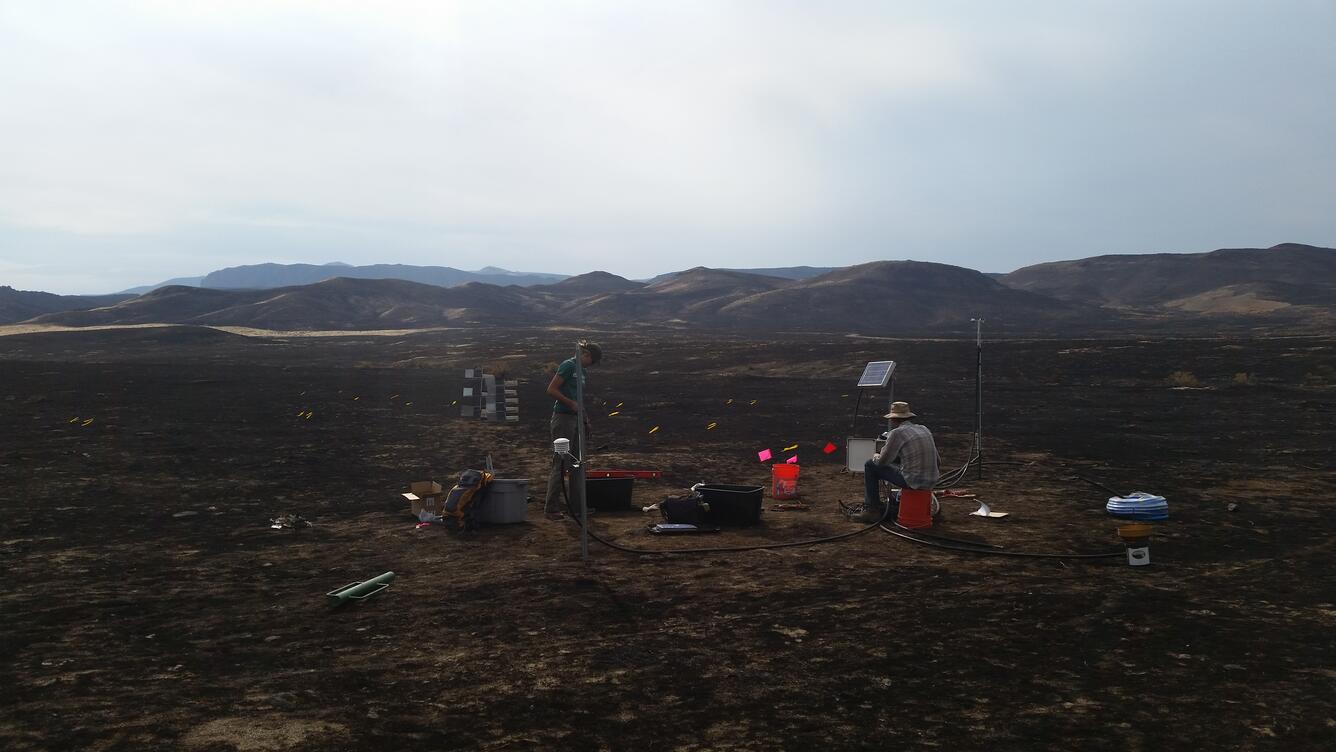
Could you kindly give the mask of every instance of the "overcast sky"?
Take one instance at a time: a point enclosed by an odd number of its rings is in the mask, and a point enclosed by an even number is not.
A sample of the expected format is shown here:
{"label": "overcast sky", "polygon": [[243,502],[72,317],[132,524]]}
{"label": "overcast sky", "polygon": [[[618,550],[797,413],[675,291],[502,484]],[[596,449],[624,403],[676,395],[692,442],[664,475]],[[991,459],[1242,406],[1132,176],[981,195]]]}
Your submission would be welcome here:
{"label": "overcast sky", "polygon": [[1192,252],[1294,241],[1336,247],[1336,0],[1041,2],[590,1],[264,2],[0,0],[0,284],[64,293],[107,292],[236,265],[266,262],[406,263],[569,273],[604,270],[636,279],[690,267],[840,266],[882,259],[917,259],[1000,272],[1039,262],[1111,253]]}

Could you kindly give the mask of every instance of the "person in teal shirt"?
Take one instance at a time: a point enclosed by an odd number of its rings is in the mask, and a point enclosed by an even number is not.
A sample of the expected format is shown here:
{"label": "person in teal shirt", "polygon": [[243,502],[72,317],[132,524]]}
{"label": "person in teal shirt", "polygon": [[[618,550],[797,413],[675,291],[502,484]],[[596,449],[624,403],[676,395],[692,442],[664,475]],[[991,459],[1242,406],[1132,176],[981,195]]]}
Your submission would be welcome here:
{"label": "person in teal shirt", "polygon": [[[554,399],[553,413],[550,422],[550,439],[565,438],[570,439],[572,451],[579,451],[579,434],[582,424],[587,436],[590,425],[589,418],[582,405],[577,402],[577,382],[575,357],[571,357],[560,364],[546,389],[546,394]],[[554,454],[546,495],[545,513],[548,520],[562,520],[564,507],[561,458]],[[602,352],[600,346],[588,341],[578,342],[582,367],[586,369],[601,362]]]}

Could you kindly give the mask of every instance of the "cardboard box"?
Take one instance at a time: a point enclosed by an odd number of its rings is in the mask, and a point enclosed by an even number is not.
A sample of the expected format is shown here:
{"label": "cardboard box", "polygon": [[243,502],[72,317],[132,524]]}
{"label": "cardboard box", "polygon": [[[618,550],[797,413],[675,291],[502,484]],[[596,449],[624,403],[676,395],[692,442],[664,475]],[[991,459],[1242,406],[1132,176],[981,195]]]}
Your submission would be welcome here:
{"label": "cardboard box", "polygon": [[411,491],[400,495],[410,502],[412,515],[416,518],[424,508],[425,509],[438,515],[442,513],[445,494],[440,483],[433,481],[419,481],[411,483]]}

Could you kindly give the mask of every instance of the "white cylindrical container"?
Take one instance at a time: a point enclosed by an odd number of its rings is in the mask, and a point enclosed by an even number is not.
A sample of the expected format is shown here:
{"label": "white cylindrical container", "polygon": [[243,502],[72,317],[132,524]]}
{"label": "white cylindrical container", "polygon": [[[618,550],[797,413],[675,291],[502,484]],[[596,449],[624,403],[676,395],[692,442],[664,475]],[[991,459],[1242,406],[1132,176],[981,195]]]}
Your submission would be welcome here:
{"label": "white cylindrical container", "polygon": [[570,453],[570,449],[571,443],[569,439],[565,438],[558,438],[553,441],[553,449],[555,453],[565,455]]}

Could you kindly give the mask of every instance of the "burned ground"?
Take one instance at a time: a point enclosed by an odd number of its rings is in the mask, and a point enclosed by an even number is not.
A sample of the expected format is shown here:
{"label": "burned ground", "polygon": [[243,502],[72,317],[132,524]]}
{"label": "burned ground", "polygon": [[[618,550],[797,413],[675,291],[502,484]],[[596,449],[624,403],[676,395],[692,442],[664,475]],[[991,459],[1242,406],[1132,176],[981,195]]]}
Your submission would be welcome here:
{"label": "burned ground", "polygon": [[[984,469],[961,483],[1012,517],[996,522],[969,516],[975,502],[949,499],[934,533],[1002,545],[1008,552],[1095,553],[1119,550],[1102,488],[1155,491],[1169,498],[1171,519],[1156,525],[1151,567],[1131,568],[1122,559],[1012,558],[948,552],[873,531],[843,541],[746,552],[628,554],[595,543],[583,563],[575,525],[547,522],[532,504],[528,522],[459,536],[438,528],[417,529],[399,495],[413,479],[443,480],[491,455],[503,477],[527,477],[538,497],[548,462],[543,386],[575,336],[567,332],[437,332],[399,336],[247,337],[206,329],[162,328],[0,336],[1,555],[6,587],[0,598],[0,747],[16,750],[57,749],[883,749],[906,746],[970,749],[1330,749],[1336,741],[1336,576],[1332,572],[1336,357],[1330,338],[1011,341],[985,344]],[[592,375],[597,466],[663,469],[663,482],[637,482],[635,504],[647,504],[698,481],[767,484],[756,450],[798,444],[805,511],[767,511],[760,526],[702,537],[662,539],[644,533],[647,514],[595,514],[593,531],[618,545],[647,550],[805,541],[858,530],[837,514],[838,502],[857,498],[861,481],[818,447],[876,431],[887,393],[867,392],[854,428],[855,378],[866,360],[897,359],[896,390],[936,433],[948,468],[966,460],[974,418],[974,342],[800,338],[772,341],[601,333],[608,359]],[[495,426],[457,417],[463,368],[484,365],[521,380],[521,424]],[[390,570],[399,575],[391,589],[366,603],[331,611],[324,592]],[[314,521],[306,531],[270,530],[269,518],[291,511]]]}

